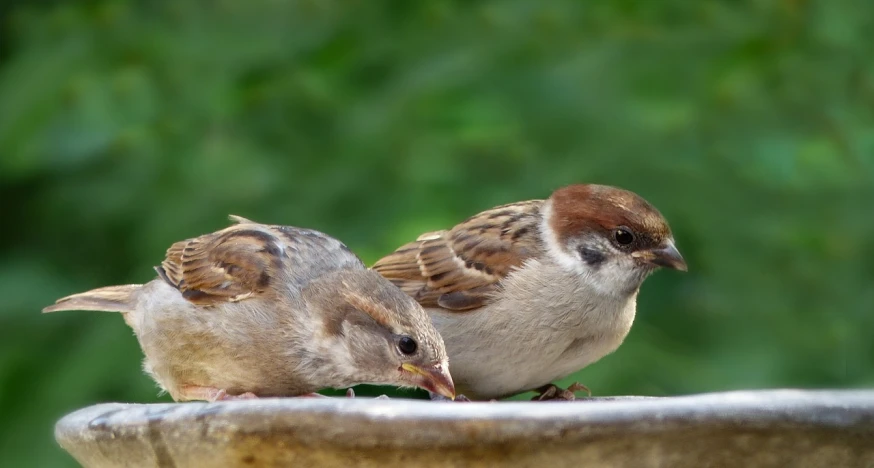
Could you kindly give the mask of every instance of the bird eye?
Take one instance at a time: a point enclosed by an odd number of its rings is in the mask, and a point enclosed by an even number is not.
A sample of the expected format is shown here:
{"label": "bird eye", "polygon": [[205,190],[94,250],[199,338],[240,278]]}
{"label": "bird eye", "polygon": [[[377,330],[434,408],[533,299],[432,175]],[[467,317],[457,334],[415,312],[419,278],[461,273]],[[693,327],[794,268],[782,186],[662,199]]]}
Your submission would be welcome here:
{"label": "bird eye", "polygon": [[629,230],[625,228],[617,228],[614,233],[614,237],[617,243],[621,245],[628,245],[632,243],[635,239],[633,234]]}
{"label": "bird eye", "polygon": [[408,336],[404,336],[399,339],[398,348],[403,354],[410,355],[415,353],[417,349],[417,344],[415,340]]}

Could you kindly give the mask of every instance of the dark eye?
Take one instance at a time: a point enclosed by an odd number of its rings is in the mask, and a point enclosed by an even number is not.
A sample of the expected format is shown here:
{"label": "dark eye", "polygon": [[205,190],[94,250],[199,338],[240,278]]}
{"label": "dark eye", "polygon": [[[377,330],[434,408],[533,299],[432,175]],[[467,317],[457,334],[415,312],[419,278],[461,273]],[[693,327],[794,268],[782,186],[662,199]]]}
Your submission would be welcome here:
{"label": "dark eye", "polygon": [[614,237],[617,243],[621,245],[628,245],[632,243],[635,239],[633,234],[626,228],[617,228],[614,233]]}
{"label": "dark eye", "polygon": [[410,355],[415,353],[417,349],[417,342],[408,336],[404,336],[399,339],[398,344],[398,348],[403,354]]}

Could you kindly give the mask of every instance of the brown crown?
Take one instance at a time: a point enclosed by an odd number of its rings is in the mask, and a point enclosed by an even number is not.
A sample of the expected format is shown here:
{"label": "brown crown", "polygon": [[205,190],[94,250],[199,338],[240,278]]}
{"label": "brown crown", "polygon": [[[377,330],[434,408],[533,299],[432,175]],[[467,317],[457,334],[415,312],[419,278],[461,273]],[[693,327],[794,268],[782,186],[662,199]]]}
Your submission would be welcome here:
{"label": "brown crown", "polygon": [[552,195],[552,215],[549,223],[562,242],[573,236],[589,232],[610,232],[621,226],[625,226],[641,236],[647,238],[648,243],[657,244],[672,235],[666,220],[656,208],[640,196],[632,192],[614,187],[601,185],[587,184],[569,186],[558,189]]}

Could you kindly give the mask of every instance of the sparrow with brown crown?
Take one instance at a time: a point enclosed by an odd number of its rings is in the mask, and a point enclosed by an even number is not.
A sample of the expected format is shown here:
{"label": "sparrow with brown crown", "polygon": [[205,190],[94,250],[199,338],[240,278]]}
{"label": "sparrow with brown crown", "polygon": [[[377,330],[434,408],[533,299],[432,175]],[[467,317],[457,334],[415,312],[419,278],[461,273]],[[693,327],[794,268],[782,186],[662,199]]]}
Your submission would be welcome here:
{"label": "sparrow with brown crown", "polygon": [[628,334],[635,316],[637,295],[643,281],[660,266],[683,271],[688,267],[675,245],[668,223],[656,208],[635,193],[613,187],[598,185],[573,185],[556,190],[549,199],[525,201],[497,207],[477,214],[449,230],[426,233],[375,263],[373,268],[425,307],[444,340],[452,367],[452,376],[459,392],[473,399],[496,399],[532,390],[541,392],[535,399],[573,399],[578,384],[566,391],[551,384],[615,351]]}
{"label": "sparrow with brown crown", "polygon": [[416,386],[451,399],[455,396],[443,341],[421,306],[375,272],[370,271],[344,244],[320,232],[292,227],[259,224],[239,217],[230,217],[239,223],[223,230],[172,244],[154,280],[142,285],[111,286],[63,298],[43,312],[67,310],[119,311],[135,333],[145,355],[144,370],[177,401],[238,399],[260,397],[309,395],[323,388],[342,388],[364,383],[400,386]]}

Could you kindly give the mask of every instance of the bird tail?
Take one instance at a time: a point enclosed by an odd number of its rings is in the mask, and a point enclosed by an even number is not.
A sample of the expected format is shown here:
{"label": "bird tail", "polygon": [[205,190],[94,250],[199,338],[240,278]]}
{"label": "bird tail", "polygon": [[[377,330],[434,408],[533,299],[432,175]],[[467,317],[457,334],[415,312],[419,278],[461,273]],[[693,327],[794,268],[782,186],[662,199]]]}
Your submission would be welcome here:
{"label": "bird tail", "polygon": [[132,312],[136,305],[134,298],[136,292],[140,290],[143,285],[134,284],[104,287],[58,299],[55,304],[44,308],[42,313],[71,310],[82,310],[116,312]]}

